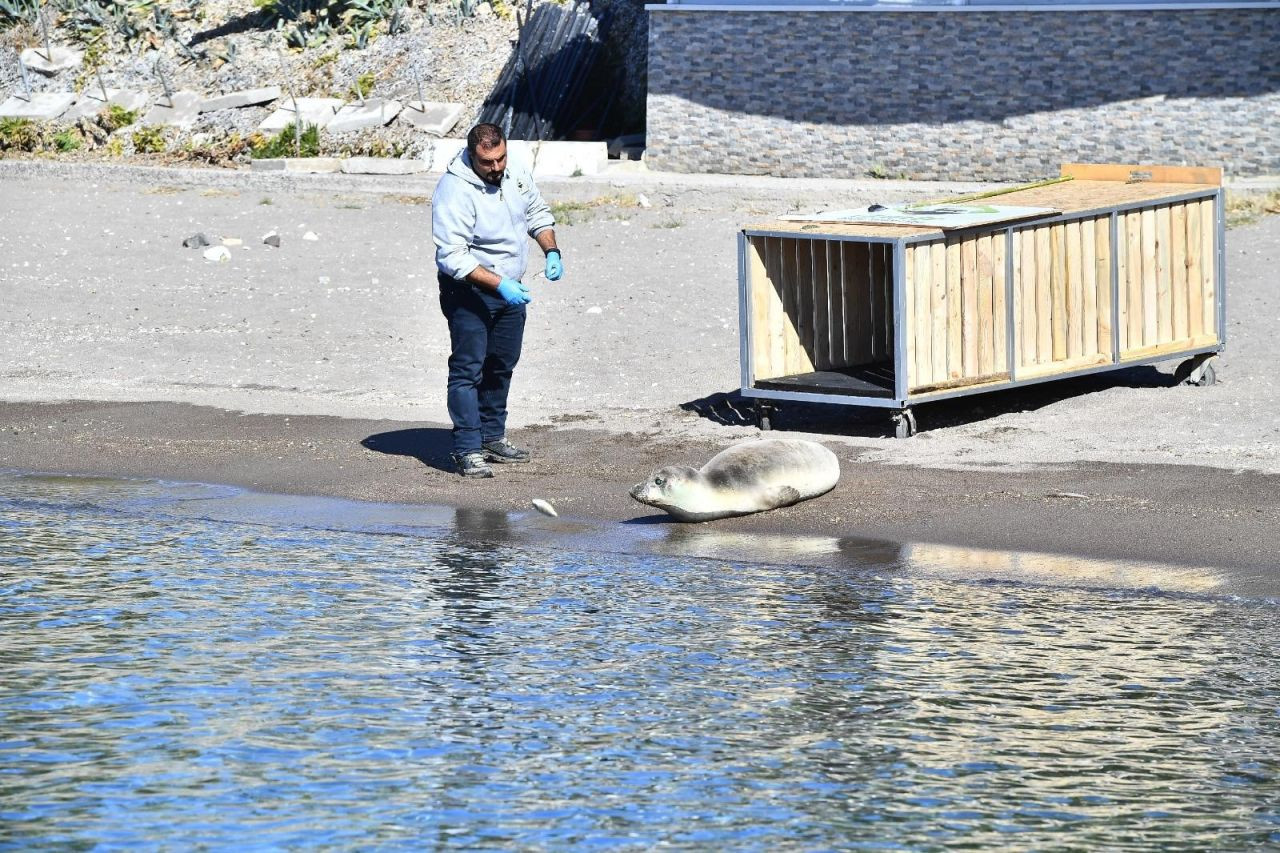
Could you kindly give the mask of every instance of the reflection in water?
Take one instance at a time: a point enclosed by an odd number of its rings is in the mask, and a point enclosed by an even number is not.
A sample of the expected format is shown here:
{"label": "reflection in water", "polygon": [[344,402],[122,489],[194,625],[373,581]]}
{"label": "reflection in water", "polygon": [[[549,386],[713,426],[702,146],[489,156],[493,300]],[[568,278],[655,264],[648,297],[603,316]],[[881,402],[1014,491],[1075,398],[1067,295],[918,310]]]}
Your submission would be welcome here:
{"label": "reflection in water", "polygon": [[[1032,557],[851,540],[684,536],[652,543],[679,556],[601,556],[533,545],[521,514],[457,512],[410,536],[244,521],[229,509],[191,508],[220,500],[218,493],[148,484],[0,478],[0,846],[243,846],[248,830],[256,846],[563,848],[568,846],[827,849],[864,843],[905,848],[1254,849],[1280,844],[1280,654],[1274,604],[1206,595],[1212,573]],[[825,558],[818,568],[799,568],[805,548]]]}

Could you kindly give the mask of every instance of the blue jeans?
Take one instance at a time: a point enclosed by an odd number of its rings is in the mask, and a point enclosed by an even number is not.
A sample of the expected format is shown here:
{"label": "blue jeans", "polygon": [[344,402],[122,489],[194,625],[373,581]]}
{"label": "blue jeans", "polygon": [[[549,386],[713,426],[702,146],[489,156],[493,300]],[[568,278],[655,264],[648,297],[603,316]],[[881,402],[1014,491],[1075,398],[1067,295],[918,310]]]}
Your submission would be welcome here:
{"label": "blue jeans", "polygon": [[499,296],[441,274],[439,278],[441,310],[448,322],[451,341],[451,353],[448,363],[447,407],[453,426],[453,452],[457,455],[480,451],[482,443],[504,437],[507,414],[507,399],[513,371],[520,357],[526,314],[526,306],[510,306]]}

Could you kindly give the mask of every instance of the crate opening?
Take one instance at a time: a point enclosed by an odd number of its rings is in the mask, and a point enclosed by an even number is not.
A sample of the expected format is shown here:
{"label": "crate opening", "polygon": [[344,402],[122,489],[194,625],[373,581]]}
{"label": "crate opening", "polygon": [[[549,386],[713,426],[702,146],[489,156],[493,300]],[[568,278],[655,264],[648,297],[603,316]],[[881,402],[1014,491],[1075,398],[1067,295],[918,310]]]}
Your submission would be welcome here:
{"label": "crate opening", "polygon": [[894,397],[893,315],[894,245],[888,242],[818,238],[751,236],[749,242],[752,380],[755,387],[781,390],[883,397]]}

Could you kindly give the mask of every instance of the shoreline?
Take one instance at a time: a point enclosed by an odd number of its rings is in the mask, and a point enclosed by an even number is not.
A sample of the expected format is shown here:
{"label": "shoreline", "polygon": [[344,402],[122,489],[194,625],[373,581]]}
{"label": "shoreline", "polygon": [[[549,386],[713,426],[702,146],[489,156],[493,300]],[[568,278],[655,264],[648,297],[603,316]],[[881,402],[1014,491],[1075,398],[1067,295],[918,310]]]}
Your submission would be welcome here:
{"label": "shoreline", "polygon": [[631,500],[626,491],[661,463],[706,461],[721,445],[704,441],[660,441],[602,431],[545,428],[513,430],[513,439],[533,448],[537,457],[529,464],[500,466],[493,480],[466,481],[447,470],[447,425],[313,416],[248,414],[177,403],[81,403],[0,403],[0,469],[34,473],[116,477],[228,485],[267,494],[309,496],[498,513],[529,513],[532,497],[550,500],[566,523],[584,522],[600,530],[635,524],[692,540],[700,536],[819,537],[1056,554],[1101,560],[1150,561],[1173,566],[1208,567],[1251,575],[1276,575],[1275,530],[1280,528],[1280,476],[1188,466],[1082,465],[1016,471],[943,470],[860,462],[858,449],[826,439],[841,460],[842,477],[832,493],[793,506],[764,513],[696,524],[681,524]]}

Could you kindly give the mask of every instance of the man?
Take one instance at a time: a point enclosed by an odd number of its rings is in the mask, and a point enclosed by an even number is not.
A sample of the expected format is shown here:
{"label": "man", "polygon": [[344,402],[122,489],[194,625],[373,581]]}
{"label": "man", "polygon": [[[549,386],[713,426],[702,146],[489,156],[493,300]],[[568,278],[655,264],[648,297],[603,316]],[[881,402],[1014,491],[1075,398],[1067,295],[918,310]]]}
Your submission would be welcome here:
{"label": "man", "polygon": [[493,477],[489,463],[529,462],[530,453],[506,441],[507,398],[513,371],[519,359],[530,292],[521,281],[528,257],[528,234],[545,253],[545,276],[550,281],[560,280],[564,267],[553,230],[554,218],[527,171],[508,163],[506,140],[497,125],[482,123],[469,130],[466,149],[454,159],[438,183],[432,199],[432,223],[442,311],[448,322],[451,340],[447,404],[453,427],[453,457],[461,476],[471,478]]}

